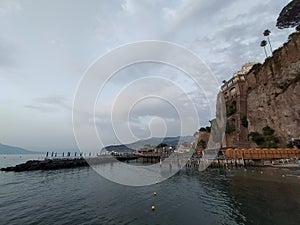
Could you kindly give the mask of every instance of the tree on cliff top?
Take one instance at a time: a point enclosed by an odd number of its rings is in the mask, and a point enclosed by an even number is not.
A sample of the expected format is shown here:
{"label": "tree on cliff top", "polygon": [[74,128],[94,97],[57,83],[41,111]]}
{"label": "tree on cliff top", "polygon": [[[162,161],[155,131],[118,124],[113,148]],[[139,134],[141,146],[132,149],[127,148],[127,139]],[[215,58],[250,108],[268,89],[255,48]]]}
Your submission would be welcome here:
{"label": "tree on cliff top", "polygon": [[300,25],[300,0],[294,0],[284,7],[280,13],[279,18],[278,16],[277,21],[276,25],[279,29],[295,27]]}
{"label": "tree on cliff top", "polygon": [[271,55],[273,51],[272,48],[271,42],[269,36],[271,32],[271,30],[270,32],[267,28],[263,33],[264,36],[267,37],[268,42],[270,47]]}
{"label": "tree on cliff top", "polygon": [[160,143],[160,144],[155,147],[158,148],[162,148],[168,146],[168,145],[164,143]]}
{"label": "tree on cliff top", "polygon": [[267,41],[266,40],[262,40],[260,44],[260,46],[264,48],[265,56],[268,57],[267,52],[265,46],[267,45]]}

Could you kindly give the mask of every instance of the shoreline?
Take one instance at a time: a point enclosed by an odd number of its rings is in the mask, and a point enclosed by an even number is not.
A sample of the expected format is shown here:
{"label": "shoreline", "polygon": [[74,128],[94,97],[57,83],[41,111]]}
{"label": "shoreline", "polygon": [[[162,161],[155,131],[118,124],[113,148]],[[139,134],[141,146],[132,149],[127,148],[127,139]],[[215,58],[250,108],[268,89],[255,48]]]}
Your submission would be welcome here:
{"label": "shoreline", "polygon": [[[29,160],[24,163],[18,164],[16,166],[12,166],[1,168],[0,170],[6,172],[20,172],[42,170],[42,171],[49,170],[56,170],[72,168],[85,167],[92,165],[107,163],[120,162],[125,161],[129,162],[132,160],[138,160],[138,157],[125,157],[117,158],[110,156],[101,156],[103,157],[83,158],[84,157],[78,158],[47,158],[40,160]],[[200,170],[204,170],[207,168],[219,168],[223,169],[244,168],[266,168],[287,169],[300,170],[300,165],[296,163],[285,163],[273,165],[271,164],[266,164],[259,162],[250,162],[246,163],[240,160],[224,159],[216,159],[194,158],[189,159],[184,167],[188,168],[192,168]],[[172,167],[172,162],[169,166]]]}

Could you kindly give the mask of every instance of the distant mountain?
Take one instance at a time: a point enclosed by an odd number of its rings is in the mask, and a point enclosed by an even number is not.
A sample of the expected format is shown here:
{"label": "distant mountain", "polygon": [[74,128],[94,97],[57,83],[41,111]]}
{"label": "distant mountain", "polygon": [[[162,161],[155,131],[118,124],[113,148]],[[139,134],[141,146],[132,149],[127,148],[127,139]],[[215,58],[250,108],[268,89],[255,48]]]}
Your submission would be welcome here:
{"label": "distant mountain", "polygon": [[121,152],[130,152],[134,151],[139,150],[146,145],[156,146],[161,143],[164,143],[168,145],[168,146],[172,146],[176,147],[177,145],[182,143],[185,142],[191,143],[194,139],[194,137],[192,136],[186,136],[182,137],[178,136],[179,137],[167,137],[163,138],[155,137],[147,139],[137,141],[137,142],[132,143],[124,145],[113,145],[107,146],[104,148],[108,151]]}
{"label": "distant mountain", "polygon": [[6,145],[4,145],[0,143],[0,154],[38,154],[41,152],[36,152],[27,150],[22,148]]}

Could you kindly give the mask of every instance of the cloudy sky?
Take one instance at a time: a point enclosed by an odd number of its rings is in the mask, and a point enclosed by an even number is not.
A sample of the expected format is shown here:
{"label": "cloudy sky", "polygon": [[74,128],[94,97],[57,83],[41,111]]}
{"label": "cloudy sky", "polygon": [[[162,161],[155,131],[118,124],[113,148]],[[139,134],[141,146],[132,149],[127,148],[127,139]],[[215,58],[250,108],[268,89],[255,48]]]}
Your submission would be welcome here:
{"label": "cloudy sky", "polygon": [[[86,71],[96,59],[121,45],[144,40],[158,40],[176,43],[192,51],[206,64],[218,83],[228,78],[245,63],[255,61],[264,62],[264,53],[259,44],[263,37],[262,32],[268,28],[272,32],[270,37],[274,50],[286,42],[291,29],[279,30],[274,26],[279,13],[289,0],[274,1],[270,0],[260,1],[229,0],[225,1],[215,0],[102,0],[86,1],[80,0],[48,1],[44,0],[34,1],[0,0],[0,143],[18,146],[37,151],[75,149],[76,145],[72,123],[72,108],[75,94]],[[152,63],[143,63],[125,68],[116,73],[106,85],[95,104],[95,117],[88,113],[83,115],[90,117],[91,123],[84,126],[95,126],[104,144],[124,143],[151,136],[171,136],[192,134],[201,125],[208,125],[207,121],[214,115],[209,109],[208,104],[216,93],[207,93],[193,84],[183,73],[169,66]],[[194,122],[189,113],[194,104],[197,108],[200,122]],[[184,109],[179,113],[172,103],[174,101]],[[208,83],[202,82],[204,87],[212,80],[207,78]],[[183,128],[181,122],[189,125]],[[91,150],[97,146],[90,145]],[[192,102],[185,98],[193,98]]]}

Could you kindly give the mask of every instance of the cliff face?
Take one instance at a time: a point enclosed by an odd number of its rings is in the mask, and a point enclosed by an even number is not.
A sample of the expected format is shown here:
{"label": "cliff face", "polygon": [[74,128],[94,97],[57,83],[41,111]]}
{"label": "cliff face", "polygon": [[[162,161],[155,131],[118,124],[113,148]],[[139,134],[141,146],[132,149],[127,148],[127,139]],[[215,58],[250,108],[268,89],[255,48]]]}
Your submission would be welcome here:
{"label": "cliff face", "polygon": [[247,94],[247,109],[248,129],[249,133],[253,131],[262,132],[262,128],[268,125],[275,130],[275,135],[279,138],[281,147],[290,141],[292,137],[300,137],[300,33],[298,32],[291,35],[288,42],[274,52],[272,57],[266,59],[263,65],[258,65],[253,67],[246,77],[246,82],[248,87]]}

